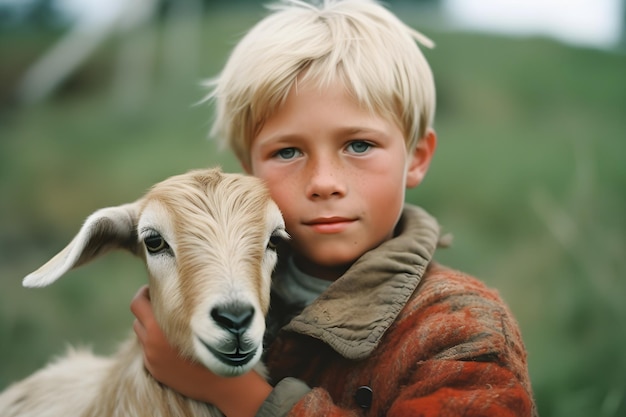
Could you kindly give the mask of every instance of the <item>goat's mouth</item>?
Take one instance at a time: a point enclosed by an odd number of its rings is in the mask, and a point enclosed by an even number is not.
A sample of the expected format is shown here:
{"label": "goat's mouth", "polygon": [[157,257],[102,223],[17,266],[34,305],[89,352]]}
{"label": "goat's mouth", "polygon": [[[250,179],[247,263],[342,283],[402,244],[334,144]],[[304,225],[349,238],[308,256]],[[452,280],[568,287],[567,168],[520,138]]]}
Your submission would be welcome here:
{"label": "goat's mouth", "polygon": [[247,351],[242,351],[239,345],[236,347],[234,352],[230,353],[221,352],[202,340],[201,338],[198,338],[203,345],[218,359],[224,363],[230,366],[234,367],[243,366],[249,363],[255,356],[256,352],[256,348],[253,348]]}

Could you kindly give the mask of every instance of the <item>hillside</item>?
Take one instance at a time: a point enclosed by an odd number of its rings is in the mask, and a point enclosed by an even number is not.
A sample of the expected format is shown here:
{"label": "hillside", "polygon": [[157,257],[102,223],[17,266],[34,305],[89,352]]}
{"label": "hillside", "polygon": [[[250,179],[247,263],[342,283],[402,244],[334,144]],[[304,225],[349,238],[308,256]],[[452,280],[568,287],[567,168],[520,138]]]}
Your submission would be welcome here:
{"label": "hillside", "polygon": [[[437,81],[439,110],[435,121],[440,145],[425,184],[409,193],[408,199],[429,209],[455,238],[453,247],[439,253],[438,260],[473,274],[499,289],[519,320],[529,353],[530,370],[541,416],[548,417],[626,416],[626,306],[626,215],[626,56],[572,48],[542,39],[513,39],[428,31],[438,47],[425,52],[432,65]],[[216,74],[242,30],[257,18],[249,15],[215,14],[206,17],[200,39],[191,38],[184,25],[134,34],[131,39],[111,40],[47,102],[23,108],[11,101],[11,92],[26,67],[54,40],[54,34],[16,33],[0,37],[0,269],[0,388],[42,366],[51,356],[62,354],[67,343],[93,345],[96,352],[109,353],[132,326],[128,302],[145,279],[141,264],[121,252],[74,272],[48,289],[22,290],[20,279],[61,248],[78,229],[84,217],[97,208],[131,201],[157,180],[191,168],[219,164],[227,170],[239,170],[233,158],[206,138],[211,118],[210,105],[193,105],[203,96],[199,80]],[[121,53],[132,41],[139,45],[127,71],[118,71]],[[130,82],[119,75],[138,74]]]}

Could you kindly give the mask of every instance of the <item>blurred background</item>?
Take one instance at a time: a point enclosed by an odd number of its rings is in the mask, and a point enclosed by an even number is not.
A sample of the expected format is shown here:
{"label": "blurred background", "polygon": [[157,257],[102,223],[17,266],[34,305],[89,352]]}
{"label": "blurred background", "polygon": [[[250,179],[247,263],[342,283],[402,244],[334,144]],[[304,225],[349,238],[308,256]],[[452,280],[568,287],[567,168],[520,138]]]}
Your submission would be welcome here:
{"label": "blurred background", "polygon": [[[438,151],[426,182],[406,197],[432,212],[455,238],[452,248],[438,252],[439,261],[474,274],[500,291],[519,321],[529,355],[529,367],[539,411],[542,417],[591,417],[626,416],[626,8],[622,0],[396,0],[388,6],[406,22],[433,38],[437,47],[424,51],[433,68],[438,88]],[[130,300],[146,276],[141,263],[125,253],[115,253],[69,274],[48,289],[22,289],[20,280],[63,247],[77,232],[84,218],[98,208],[134,201],[154,182],[189,169],[217,165],[229,171],[240,171],[235,159],[208,139],[212,110],[209,104],[196,105],[204,94],[199,82],[218,73],[234,43],[266,12],[259,1],[157,0],[0,0],[0,389],[42,367],[51,357],[63,354],[68,344],[90,346],[98,353],[110,354],[131,328]]]}

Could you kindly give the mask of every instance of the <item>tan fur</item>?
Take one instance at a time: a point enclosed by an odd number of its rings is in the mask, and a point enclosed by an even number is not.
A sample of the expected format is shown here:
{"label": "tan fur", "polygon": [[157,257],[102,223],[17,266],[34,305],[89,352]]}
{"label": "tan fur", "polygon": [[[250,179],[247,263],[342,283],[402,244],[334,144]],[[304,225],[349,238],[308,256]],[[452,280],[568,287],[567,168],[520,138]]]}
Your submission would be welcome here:
{"label": "tan fur", "polygon": [[[251,369],[260,356],[265,315],[269,306],[269,285],[277,254],[267,246],[271,236],[287,237],[280,212],[260,180],[237,174],[224,174],[218,169],[195,171],[168,179],[156,185],[142,198],[131,204],[99,210],[89,217],[73,241],[47,263],[24,279],[24,286],[44,286],[53,282],[65,273],[114,248],[125,248],[145,260],[149,275],[150,294],[156,318],[171,343],[179,348],[182,353],[222,375],[238,375]],[[142,350],[132,334],[112,358],[99,358],[86,351],[72,351],[62,359],[11,386],[0,395],[0,415],[4,417],[127,416],[221,416],[214,407],[185,398],[157,383],[144,369]],[[241,303],[254,310],[248,329],[236,338],[217,324],[210,313],[216,308]],[[207,346],[224,353],[237,349],[237,353],[251,349],[250,362],[240,365],[225,364]],[[144,247],[143,238],[159,233],[171,247],[153,256]],[[264,372],[260,363],[255,369]]]}

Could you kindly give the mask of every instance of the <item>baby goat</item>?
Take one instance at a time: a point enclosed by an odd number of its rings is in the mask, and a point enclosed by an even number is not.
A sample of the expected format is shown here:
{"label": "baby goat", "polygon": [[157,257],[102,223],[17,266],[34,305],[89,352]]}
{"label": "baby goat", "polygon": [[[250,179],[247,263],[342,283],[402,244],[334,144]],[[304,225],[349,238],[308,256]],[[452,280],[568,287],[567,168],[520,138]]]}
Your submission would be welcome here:
{"label": "baby goat", "polygon": [[[22,282],[25,287],[42,287],[50,284],[67,272],[115,248],[123,248],[142,258],[147,265],[150,293],[155,316],[169,341],[185,355],[201,363],[218,375],[233,376],[249,371],[260,359],[265,326],[264,318],[269,306],[271,274],[277,260],[276,240],[288,238],[280,211],[259,179],[237,174],[225,174],[218,169],[194,171],[170,178],[156,185],[142,198],[133,203],[99,210],[88,217],[79,232],[67,247]],[[95,356],[88,352],[74,352],[8,388],[0,396],[0,417],[152,416],[221,416],[214,407],[188,399],[161,385],[146,372],[139,342],[133,336],[110,358]]]}

